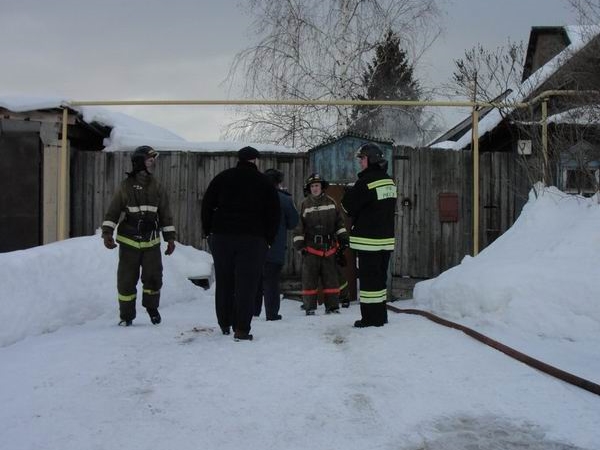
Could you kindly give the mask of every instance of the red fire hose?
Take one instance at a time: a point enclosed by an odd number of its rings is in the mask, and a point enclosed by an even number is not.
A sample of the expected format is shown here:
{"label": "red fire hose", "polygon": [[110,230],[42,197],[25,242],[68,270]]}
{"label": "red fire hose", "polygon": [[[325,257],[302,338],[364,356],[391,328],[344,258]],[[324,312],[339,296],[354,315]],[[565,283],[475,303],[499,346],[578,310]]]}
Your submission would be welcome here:
{"label": "red fire hose", "polygon": [[557,368],[524,354],[467,327],[439,317],[429,312],[416,309],[403,309],[387,304],[388,309],[397,313],[419,315],[439,324],[462,331],[466,334],[495,349],[515,359],[552,376],[600,396],[600,385]]}

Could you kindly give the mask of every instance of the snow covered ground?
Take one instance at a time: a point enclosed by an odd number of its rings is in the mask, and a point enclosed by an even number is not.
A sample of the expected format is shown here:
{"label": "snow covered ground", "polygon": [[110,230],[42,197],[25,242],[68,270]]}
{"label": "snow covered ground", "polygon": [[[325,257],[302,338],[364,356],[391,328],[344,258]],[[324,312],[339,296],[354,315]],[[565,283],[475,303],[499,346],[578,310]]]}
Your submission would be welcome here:
{"label": "snow covered ground", "polygon": [[[254,342],[236,342],[218,332],[214,312],[214,286],[206,292],[186,279],[192,275],[210,273],[210,255],[180,244],[172,256],[164,257],[165,279],[161,302],[162,325],[152,326],[141,306],[133,327],[117,327],[116,280],[117,251],[105,250],[99,235],[72,239],[24,251],[0,254],[0,450],[49,449],[262,449],[535,450],[600,450],[600,397],[523,365],[461,333],[416,316],[391,313],[389,324],[381,328],[355,329],[350,325],[360,316],[357,303],[337,315],[305,317],[296,300],[282,300],[283,321],[267,322],[262,317],[253,321]],[[568,196],[552,188],[529,202],[513,228],[475,258],[466,257],[463,263],[436,278],[417,285],[414,300],[395,302],[395,306],[425,309],[468,326],[557,367],[600,384],[600,208],[596,200]]]}

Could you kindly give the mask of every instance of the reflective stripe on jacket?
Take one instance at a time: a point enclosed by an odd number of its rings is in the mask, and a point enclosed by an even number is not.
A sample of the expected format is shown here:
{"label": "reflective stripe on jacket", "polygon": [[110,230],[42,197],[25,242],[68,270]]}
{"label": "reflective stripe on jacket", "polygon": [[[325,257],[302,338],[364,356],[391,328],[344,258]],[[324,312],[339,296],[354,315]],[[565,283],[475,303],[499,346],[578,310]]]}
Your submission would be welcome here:
{"label": "reflective stripe on jacket", "polygon": [[352,220],[352,228],[350,234],[350,247],[355,250],[366,251],[393,251],[395,242],[395,209],[397,194],[397,189],[393,180],[384,170],[377,166],[369,166],[358,174],[358,180],[345,194],[341,202],[342,207]]}
{"label": "reflective stripe on jacket", "polygon": [[153,247],[160,244],[159,232],[162,232],[164,241],[174,240],[176,236],[176,231],[174,226],[167,194],[155,178],[150,174],[143,171],[129,177],[122,182],[119,189],[114,195],[109,206],[102,224],[102,232],[111,234],[117,229],[116,242],[141,250]]}
{"label": "reflective stripe on jacket", "polygon": [[307,247],[311,247],[316,250],[329,249],[335,246],[335,242],[347,242],[348,236],[340,210],[334,200],[323,193],[316,197],[310,195],[303,200],[300,210],[300,220],[293,232],[293,238],[294,248],[297,250]]}

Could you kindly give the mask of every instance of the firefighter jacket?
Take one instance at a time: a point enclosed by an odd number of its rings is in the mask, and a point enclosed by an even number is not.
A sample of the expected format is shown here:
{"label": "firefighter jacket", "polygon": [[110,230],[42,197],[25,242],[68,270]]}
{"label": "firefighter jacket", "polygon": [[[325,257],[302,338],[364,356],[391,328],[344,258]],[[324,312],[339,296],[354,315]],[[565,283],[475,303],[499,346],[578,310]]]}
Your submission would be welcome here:
{"label": "firefighter jacket", "polygon": [[162,231],[164,241],[175,240],[176,234],[167,194],[157,180],[150,174],[145,171],[141,171],[130,175],[121,184],[119,189],[114,195],[105,216],[102,226],[102,234],[112,234],[116,227],[117,231],[116,241],[124,245],[142,250],[160,245],[159,231]]}
{"label": "firefighter jacket", "polygon": [[338,244],[347,248],[348,236],[340,210],[334,200],[323,193],[316,197],[310,195],[305,198],[301,205],[300,216],[300,220],[293,233],[293,243],[296,250],[306,249],[309,253],[313,253],[312,249],[324,254],[320,256],[331,256],[328,253],[334,254]]}
{"label": "firefighter jacket", "polygon": [[395,207],[397,195],[397,189],[392,178],[379,165],[370,165],[358,174],[358,180],[344,195],[341,202],[342,207],[352,220],[352,228],[350,234],[350,248],[361,251],[394,251],[394,245]]}

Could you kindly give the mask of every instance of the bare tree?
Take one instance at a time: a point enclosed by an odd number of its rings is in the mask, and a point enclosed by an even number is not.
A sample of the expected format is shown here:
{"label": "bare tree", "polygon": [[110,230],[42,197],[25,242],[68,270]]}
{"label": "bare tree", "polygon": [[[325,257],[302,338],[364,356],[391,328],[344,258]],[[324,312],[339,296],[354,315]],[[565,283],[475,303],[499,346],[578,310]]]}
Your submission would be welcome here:
{"label": "bare tree", "polygon": [[445,85],[446,90],[450,95],[471,100],[475,99],[488,102],[492,101],[508,91],[517,90],[521,83],[521,77],[525,55],[523,42],[513,42],[509,39],[506,46],[500,46],[493,50],[485,49],[480,43],[466,51],[464,57],[454,61],[456,68],[452,75],[451,82]]}
{"label": "bare tree", "polygon": [[[398,30],[414,63],[439,35],[437,0],[282,0],[275,2],[268,0],[248,0],[248,11],[255,18],[253,26],[258,42],[235,56],[228,79],[232,90],[241,89],[244,97],[256,99],[351,99],[362,88],[361,77],[368,61],[372,58],[375,47],[388,30]],[[349,124],[351,107],[309,105],[298,107],[273,105],[238,109],[239,118],[227,127],[226,136],[264,142],[308,147],[343,132]]]}
{"label": "bare tree", "polygon": [[578,16],[578,20],[579,24],[584,25],[592,25],[600,23],[600,1],[596,0],[566,0],[570,5],[572,9]]}

